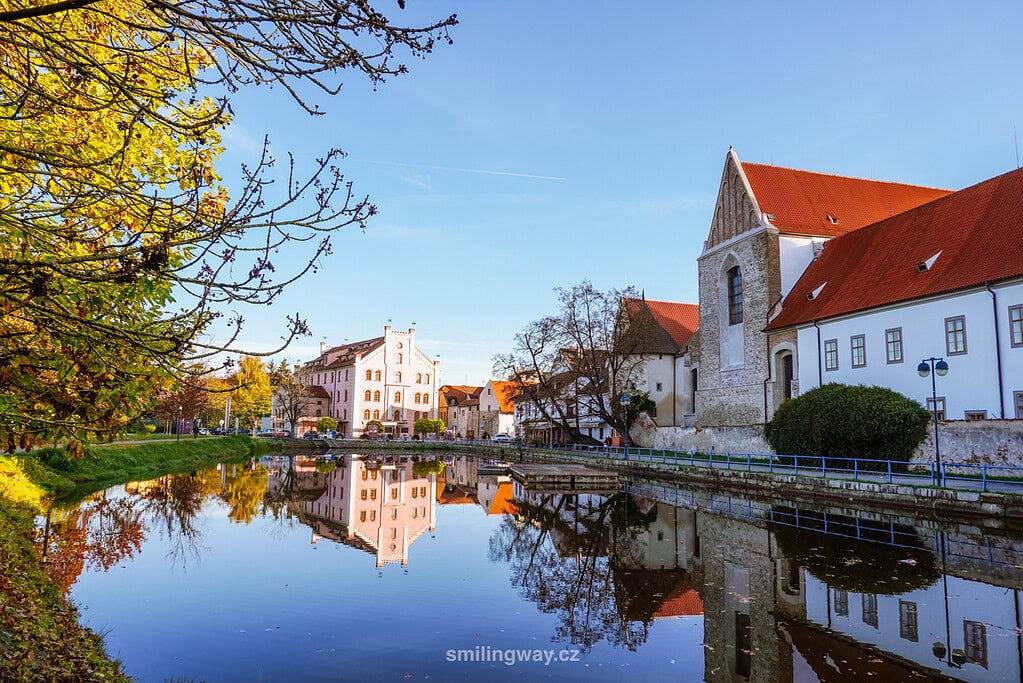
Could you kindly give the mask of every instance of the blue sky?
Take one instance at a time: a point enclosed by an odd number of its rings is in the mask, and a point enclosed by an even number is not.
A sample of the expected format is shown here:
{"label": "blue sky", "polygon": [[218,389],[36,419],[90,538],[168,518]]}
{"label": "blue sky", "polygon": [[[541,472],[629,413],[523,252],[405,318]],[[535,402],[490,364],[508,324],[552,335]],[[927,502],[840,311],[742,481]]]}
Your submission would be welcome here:
{"label": "blue sky", "polygon": [[[387,322],[402,330],[415,323],[420,349],[442,360],[442,382],[480,384],[490,378],[490,356],[510,350],[515,332],[556,308],[552,289],[589,279],[602,289],[632,284],[654,300],[697,301],[696,261],[707,233],[725,154],[733,144],[740,159],[831,173],[958,189],[1017,167],[1015,136],[1023,137],[1022,42],[1023,2],[883,2],[692,3],[673,0],[628,3],[537,0],[409,0],[406,12],[383,3],[385,12],[408,23],[459,13],[453,45],[442,45],[427,59],[407,58],[410,73],[373,88],[352,74],[338,97],[311,96],[328,114],[311,119],[280,90],[251,89],[232,96],[235,115],[220,168],[229,187],[237,164],[252,159],[265,133],[276,149],[308,161],[332,146],[347,151],[343,172],[380,210],[364,233],[354,229],[334,236],[334,253],[270,308],[241,310],[247,321],[242,340],[249,349],[269,349],[279,339],[288,312],[305,315],[314,333],[283,354],[292,361],[315,357],[320,340],[333,344],[378,336]],[[274,262],[280,273],[302,257],[301,249]]]}

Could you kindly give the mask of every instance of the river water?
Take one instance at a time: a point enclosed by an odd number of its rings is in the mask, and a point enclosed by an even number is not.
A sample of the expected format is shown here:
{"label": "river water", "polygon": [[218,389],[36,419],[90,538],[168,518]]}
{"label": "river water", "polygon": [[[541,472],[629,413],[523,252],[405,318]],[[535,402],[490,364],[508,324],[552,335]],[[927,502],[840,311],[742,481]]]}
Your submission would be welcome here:
{"label": "river water", "polygon": [[81,609],[81,622],[103,635],[108,649],[138,681],[471,681],[774,681],[913,680],[1022,681],[1023,537],[1017,533],[847,508],[816,508],[637,478],[610,492],[546,493],[525,489],[485,461],[454,455],[427,462],[411,454],[389,456],[272,457],[114,487],[74,504],[55,505],[39,524],[39,546],[49,570]]}

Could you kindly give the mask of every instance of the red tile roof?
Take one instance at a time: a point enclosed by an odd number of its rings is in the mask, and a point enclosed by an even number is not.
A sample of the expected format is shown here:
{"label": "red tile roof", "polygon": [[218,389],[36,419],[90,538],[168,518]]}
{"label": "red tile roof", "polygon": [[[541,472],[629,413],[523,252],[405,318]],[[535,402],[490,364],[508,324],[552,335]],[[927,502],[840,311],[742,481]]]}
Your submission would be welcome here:
{"label": "red tile roof", "polygon": [[[828,242],[820,256],[812,262],[784,301],[782,311],[766,328],[776,329],[918,298],[976,286],[1023,275],[1023,169],[1017,169]],[[941,252],[927,272],[919,272],[918,265]],[[810,301],[806,296],[825,283],[824,288]]]}
{"label": "red tile roof", "polygon": [[661,332],[654,331],[643,332],[644,338],[642,345],[647,352],[662,352],[677,353],[683,349],[698,327],[699,317],[699,305],[685,303],[628,298],[624,300],[629,315],[634,315],[644,303],[657,324],[661,328]]}
{"label": "red tile roof", "polygon": [[948,190],[825,174],[754,163],[742,162],[742,168],[762,213],[771,214],[768,220],[782,232],[787,233],[835,237],[895,215],[948,194]]}
{"label": "red tile roof", "polygon": [[685,345],[696,330],[699,320],[699,304],[658,301],[647,299],[645,301],[649,309],[657,321],[681,347]]}
{"label": "red tile roof", "polygon": [[669,617],[690,616],[702,616],[704,612],[702,600],[697,591],[686,583],[680,583],[665,599],[658,610],[653,615],[653,619]]}
{"label": "red tile roof", "polygon": [[520,392],[523,386],[521,382],[493,380],[491,382],[498,402],[501,413],[510,414],[514,412],[514,399]]}

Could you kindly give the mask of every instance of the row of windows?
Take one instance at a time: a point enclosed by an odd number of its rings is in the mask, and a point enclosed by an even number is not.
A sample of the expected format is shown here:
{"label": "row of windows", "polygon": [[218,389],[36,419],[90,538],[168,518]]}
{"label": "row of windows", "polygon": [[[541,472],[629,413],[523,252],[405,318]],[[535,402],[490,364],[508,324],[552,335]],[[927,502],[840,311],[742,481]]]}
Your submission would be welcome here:
{"label": "row of windows", "polygon": [[[364,394],[364,400],[367,402],[380,402],[381,398],[381,393],[379,390],[375,391],[366,390]],[[414,403],[419,404],[429,404],[429,394],[416,392],[414,395]],[[394,393],[394,403],[401,403],[402,399],[400,390]]]}
{"label": "row of windows", "polygon": [[[968,350],[965,316],[957,316],[944,319],[946,355],[951,356],[966,354]],[[902,327],[885,330],[885,357],[888,364],[904,362]],[[1009,307],[1010,342],[1012,347],[1023,347],[1023,304]],[[851,368],[865,367],[867,362],[865,335],[855,335],[850,338]],[[826,370],[839,370],[838,339],[824,341],[824,365]]]}
{"label": "row of windows", "polygon": [[[963,619],[963,653],[967,661],[987,667],[988,661],[986,627],[983,623]],[[913,642],[919,642],[919,619],[917,602],[899,600],[899,630],[900,638]],[[863,623],[875,628],[879,628],[877,595],[872,594],[861,594],[861,613]],[[848,593],[844,591],[834,590],[835,615],[842,617],[849,617]]]}
{"label": "row of windows", "polygon": [[[381,381],[382,377],[382,374],[380,370],[373,370],[367,369],[365,372],[365,379],[369,381]],[[430,384],[430,375],[427,373],[416,373],[416,383],[423,384],[421,383]],[[401,372],[397,371],[395,374],[395,382],[401,382],[403,376]]]}
{"label": "row of windows", "polygon": [[[946,355],[953,356],[967,353],[967,339],[964,315],[945,319]],[[885,330],[885,357],[888,364],[902,363],[905,359],[902,327]],[[850,359],[852,368],[858,368],[867,366],[866,335],[852,335],[850,339]],[[837,339],[824,340],[824,368],[829,371],[838,370],[840,365]]]}

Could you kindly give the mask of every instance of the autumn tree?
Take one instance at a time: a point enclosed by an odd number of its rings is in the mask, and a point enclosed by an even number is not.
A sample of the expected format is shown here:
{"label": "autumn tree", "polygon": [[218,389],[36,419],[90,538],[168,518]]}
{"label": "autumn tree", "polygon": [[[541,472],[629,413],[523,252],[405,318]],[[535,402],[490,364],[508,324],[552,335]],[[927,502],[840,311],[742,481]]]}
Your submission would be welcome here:
{"label": "autumn tree", "polygon": [[643,383],[644,353],[648,349],[651,336],[658,328],[647,307],[630,307],[628,302],[641,300],[633,287],[600,291],[587,280],[570,288],[555,288],[559,311],[528,324],[524,330],[515,336],[513,351],[493,358],[493,372],[521,385],[520,395],[531,401],[544,418],[559,426],[577,442],[590,440],[579,430],[580,418],[588,416],[598,418],[621,434],[627,445],[632,444],[627,429],[629,420],[622,398],[635,393],[635,387]]}
{"label": "autumn tree", "polygon": [[270,414],[272,391],[266,365],[260,358],[248,355],[240,358],[238,371],[232,377],[236,388],[231,392],[232,400],[232,411],[237,415],[247,418],[246,424],[250,424],[253,419]]}
{"label": "autumn tree", "polygon": [[309,385],[305,384],[294,372],[285,359],[281,359],[277,364],[271,363],[268,368],[268,373],[274,394],[274,403],[277,414],[275,416],[283,419],[291,436],[295,436],[300,417],[306,415],[314,399],[311,393]]}
{"label": "autumn tree", "polygon": [[[278,163],[268,147],[240,171],[244,181],[227,192],[216,167],[223,131],[230,122],[230,92],[248,85],[280,85],[310,114],[321,110],[299,93],[337,94],[344,72],[362,74],[375,83],[407,71],[397,55],[426,56],[455,22],[454,16],[414,28],[390,21],[368,0],[268,0],[258,3],[225,3],[212,0],[9,0],[0,11],[0,388],[0,436],[9,450],[53,435],[83,439],[114,434],[170,378],[183,385],[192,379],[187,368],[242,351],[235,346],[244,317],[235,312],[222,322],[226,333],[210,336],[216,318],[240,304],[265,305],[331,251],[330,234],[349,226],[363,227],[376,210],[339,172],[340,150],[324,150],[304,174],[289,157],[282,183],[275,184]],[[306,243],[303,264],[289,272],[276,270],[273,255]],[[308,331],[298,315],[288,318],[283,344]]]}

